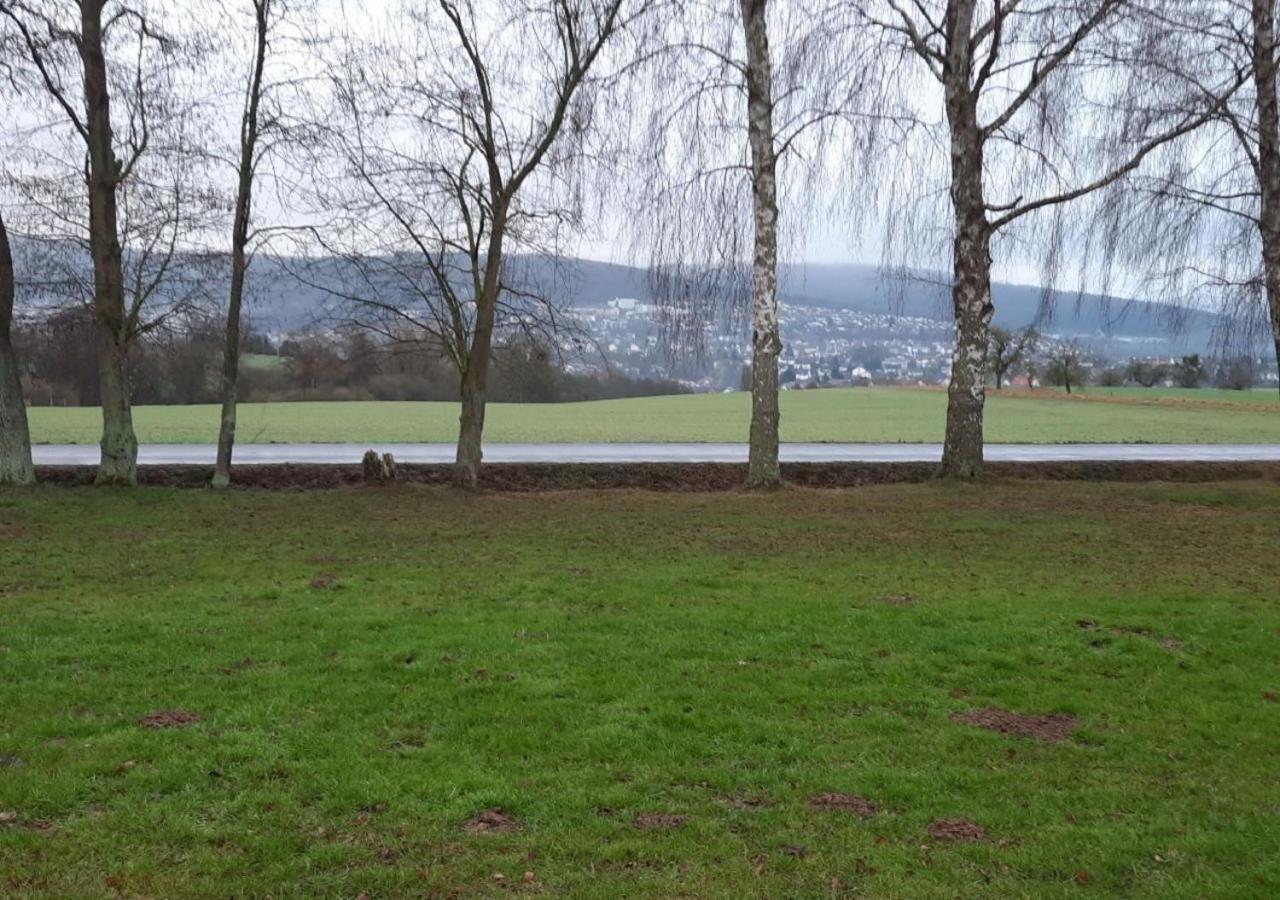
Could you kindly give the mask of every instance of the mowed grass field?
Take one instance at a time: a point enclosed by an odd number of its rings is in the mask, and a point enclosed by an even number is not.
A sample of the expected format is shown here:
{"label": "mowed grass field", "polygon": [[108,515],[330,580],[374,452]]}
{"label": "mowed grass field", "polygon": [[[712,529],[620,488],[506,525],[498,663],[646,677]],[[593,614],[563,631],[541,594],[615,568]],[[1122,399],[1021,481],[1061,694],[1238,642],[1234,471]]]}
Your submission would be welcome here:
{"label": "mowed grass field", "polygon": [[[1050,391],[988,393],[987,440],[998,443],[1266,443],[1280,441],[1280,405],[1274,392],[1190,391],[1118,391],[1113,395],[1101,391],[1069,396]],[[485,421],[487,442],[745,442],[750,410],[749,394],[734,393],[675,396],[563,404],[491,404]],[[239,415],[238,440],[255,443],[401,442],[451,442],[456,440],[458,407],[451,403],[381,402],[242,404]],[[796,442],[941,442],[944,431],[946,396],[942,390],[876,388],[783,392],[782,397],[782,440]],[[134,417],[140,441],[148,443],[215,443],[219,411],[213,406],[136,407]],[[33,408],[29,411],[33,438],[37,443],[98,443],[101,414],[94,408]]]}
{"label": "mowed grass field", "polygon": [[[763,897],[1280,897],[1280,768],[1276,754],[1280,723],[1280,485],[1256,483],[1186,486],[994,482],[980,487],[937,484],[765,495],[612,493],[469,495],[431,487],[298,493],[59,489],[0,492],[0,894],[17,897]],[[987,708],[1075,718],[1060,742],[993,732],[951,718]],[[930,833],[934,821],[963,819],[984,828],[984,840],[955,843]],[[864,797],[866,817],[821,801],[828,793]]]}

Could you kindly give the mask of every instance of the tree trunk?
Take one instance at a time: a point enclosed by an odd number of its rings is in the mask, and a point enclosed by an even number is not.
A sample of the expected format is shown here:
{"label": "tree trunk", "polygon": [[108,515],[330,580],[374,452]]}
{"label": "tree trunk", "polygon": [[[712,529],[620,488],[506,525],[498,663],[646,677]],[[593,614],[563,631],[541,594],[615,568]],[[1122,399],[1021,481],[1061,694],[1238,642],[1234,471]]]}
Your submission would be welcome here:
{"label": "tree trunk", "polygon": [[212,486],[222,488],[230,485],[232,460],[236,429],[242,302],[248,264],[247,255],[257,143],[259,130],[258,117],[267,45],[269,6],[270,0],[255,0],[256,36],[254,68],[242,122],[238,185],[232,239],[232,267],[224,346],[221,385],[221,416],[216,460]]}
{"label": "tree trunk", "polygon": [[493,205],[493,218],[486,257],[483,280],[478,285],[475,323],[460,380],[460,425],[453,479],[456,486],[472,489],[478,487],[482,456],[482,440],[486,408],[487,380],[498,297],[501,289],[501,276],[508,198],[499,195]]}
{"label": "tree trunk", "polygon": [[211,482],[213,487],[223,488],[230,485],[232,458],[236,432],[241,310],[245,269],[244,247],[233,247],[231,284],[226,325],[221,382],[221,415],[214,475]]}
{"label": "tree trunk", "polygon": [[104,0],[83,0],[80,51],[84,73],[90,219],[90,247],[95,279],[93,302],[98,333],[98,361],[103,422],[102,453],[97,480],[99,484],[137,484],[137,443],[132,422],[127,364],[131,324],[126,320],[122,255],[118,234],[116,191],[122,174],[120,161],[114,155],[106,65],[103,51],[102,16]]}
{"label": "tree trunk", "polygon": [[0,485],[30,485],[35,480],[32,462],[29,428],[17,359],[11,341],[11,327],[16,294],[14,268],[8,236],[2,216],[0,216]]}
{"label": "tree trunk", "polygon": [[782,347],[777,302],[777,266],[778,210],[776,182],[776,150],[774,144],[772,80],[767,28],[767,0],[740,0],[747,50],[748,132],[751,153],[754,225],[752,344],[752,407],[747,488],[771,488],[780,485],[778,361]]}
{"label": "tree trunk", "polygon": [[967,479],[981,476],[983,465],[983,420],[985,397],[985,376],[990,322],[994,311],[991,295],[991,228],[986,215],[983,182],[984,137],[977,118],[977,97],[972,87],[972,29],[975,6],[973,0],[954,0],[947,15],[947,60],[944,70],[946,108],[951,138],[951,195],[954,219],[953,276],[953,306],[955,322],[955,343],[948,394],[948,407],[942,465],[942,476]]}
{"label": "tree trunk", "polygon": [[100,444],[101,458],[96,483],[102,485],[137,485],[137,442],[132,422],[127,363],[127,346],[112,331],[98,327],[98,363],[103,423],[103,433]]}
{"label": "tree trunk", "polygon": [[486,405],[486,389],[482,378],[478,378],[470,368],[461,380],[461,403],[460,428],[454,472],[454,484],[460,487],[473,488],[478,487],[482,456],[482,442]]}
{"label": "tree trunk", "polygon": [[1277,72],[1275,23],[1272,8],[1274,0],[1253,0],[1252,8],[1253,30],[1253,70],[1257,100],[1259,144],[1258,151],[1258,166],[1261,198],[1259,224],[1261,238],[1265,289],[1277,360],[1277,367],[1280,372],[1280,105],[1277,98]]}
{"label": "tree trunk", "polygon": [[975,478],[982,474],[984,441],[983,426],[985,395],[985,350],[988,330],[992,315],[989,236],[985,228],[975,224],[963,225],[958,215],[954,255],[953,303],[955,318],[955,343],[948,394],[948,404],[942,470],[944,477]]}

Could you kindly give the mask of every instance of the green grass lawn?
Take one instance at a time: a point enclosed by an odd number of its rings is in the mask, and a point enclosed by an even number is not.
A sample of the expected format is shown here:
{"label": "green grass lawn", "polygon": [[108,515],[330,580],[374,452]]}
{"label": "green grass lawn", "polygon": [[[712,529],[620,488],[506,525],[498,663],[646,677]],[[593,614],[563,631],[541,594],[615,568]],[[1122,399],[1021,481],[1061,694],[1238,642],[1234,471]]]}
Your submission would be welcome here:
{"label": "green grass lawn", "polygon": [[[1062,399],[1041,391],[1041,397],[1006,396],[992,390],[988,400],[987,437],[990,442],[1263,443],[1280,441],[1280,406],[1268,395],[1257,391],[1258,405],[1232,409],[1219,397],[1237,392],[1199,392],[1212,402],[1131,403]],[[750,396],[735,393],[691,395],[563,404],[491,404],[486,421],[486,439],[491,442],[547,442],[746,441]],[[450,403],[369,402],[317,403],[244,404],[240,407],[238,439],[244,442],[451,442],[456,440],[458,407]],[[941,442],[947,398],[943,391],[879,388],[783,392],[781,434],[784,441],[890,442]],[[134,413],[139,439],[148,443],[215,443],[219,411],[214,406],[138,407]],[[31,408],[32,439],[39,443],[96,443],[100,436],[100,414],[95,408]]]}
{"label": "green grass lawn", "polygon": [[[997,482],[986,486],[919,485],[771,494],[666,495],[628,492],[472,496],[432,488],[294,493],[63,489],[0,492],[0,894],[25,897],[401,896],[708,897],[1274,897],[1280,895],[1280,764],[1280,596],[1280,485],[1254,483],[1184,486]],[[951,720],[949,715],[986,707],[1078,717],[1077,730],[1059,744],[993,733]],[[933,819],[967,818],[987,829],[986,842],[949,844],[929,837]],[[813,795],[860,794],[880,808],[873,819],[809,806]],[[521,827],[508,833],[470,833],[465,823],[490,808],[503,808]],[[200,716],[189,728],[141,728],[143,715],[176,708]],[[684,816],[679,828],[638,829],[637,816]]]}

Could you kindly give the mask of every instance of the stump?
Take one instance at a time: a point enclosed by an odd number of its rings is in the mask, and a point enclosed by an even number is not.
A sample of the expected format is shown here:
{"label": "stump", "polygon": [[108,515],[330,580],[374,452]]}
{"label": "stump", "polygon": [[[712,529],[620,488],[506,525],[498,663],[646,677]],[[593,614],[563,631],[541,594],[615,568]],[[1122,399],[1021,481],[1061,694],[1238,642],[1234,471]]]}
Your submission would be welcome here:
{"label": "stump", "polygon": [[380,457],[374,450],[370,449],[364,455],[362,462],[363,479],[368,483],[385,483],[396,479],[397,472],[396,464],[391,454],[385,454]]}

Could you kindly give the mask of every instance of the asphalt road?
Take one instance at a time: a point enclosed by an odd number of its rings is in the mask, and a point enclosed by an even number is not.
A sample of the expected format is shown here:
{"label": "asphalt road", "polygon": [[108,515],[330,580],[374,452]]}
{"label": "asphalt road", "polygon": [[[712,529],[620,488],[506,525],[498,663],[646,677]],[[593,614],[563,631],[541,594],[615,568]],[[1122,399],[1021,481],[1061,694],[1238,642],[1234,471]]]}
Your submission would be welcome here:
{"label": "asphalt road", "polygon": [[[1280,461],[1280,445],[1178,444],[1080,444],[1058,445],[994,444],[986,446],[987,461],[1034,462],[1089,461],[1180,462]],[[486,462],[531,463],[746,462],[747,445],[727,443],[657,443],[531,444],[493,444],[485,447],[484,458]],[[444,463],[453,461],[455,449],[452,444],[242,444],[235,449],[235,462],[241,464],[357,464],[368,448],[392,453],[400,463]],[[783,462],[935,462],[941,460],[941,444],[878,444],[784,443],[780,449]],[[214,444],[148,444],[140,447],[139,462],[143,465],[212,465],[216,456]],[[38,445],[32,448],[36,465],[96,465],[100,459],[97,445]]]}

